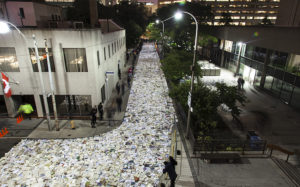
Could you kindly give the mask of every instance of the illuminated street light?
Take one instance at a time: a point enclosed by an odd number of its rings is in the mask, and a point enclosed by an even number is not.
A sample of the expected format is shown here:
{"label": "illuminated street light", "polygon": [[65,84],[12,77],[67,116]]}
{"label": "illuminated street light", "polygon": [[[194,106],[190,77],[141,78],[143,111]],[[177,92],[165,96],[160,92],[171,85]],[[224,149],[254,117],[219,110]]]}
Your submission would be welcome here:
{"label": "illuminated street light", "polygon": [[194,21],[196,24],[195,40],[194,49],[193,64],[191,69],[192,69],[191,85],[190,90],[188,97],[188,103],[189,107],[188,114],[187,124],[186,137],[188,138],[189,131],[190,125],[191,114],[192,108],[191,104],[192,102],[192,96],[194,80],[194,72],[195,68],[196,54],[197,47],[198,33],[198,23],[196,18],[195,17],[195,16],[188,12],[184,11],[177,11],[174,16],[176,20],[180,20],[183,16],[183,13],[190,15],[194,20]]}
{"label": "illuminated street light", "polygon": [[159,24],[159,20],[156,20],[156,24]]}
{"label": "illuminated street light", "polygon": [[181,14],[185,12],[177,11],[174,16],[176,20],[180,20],[183,16],[183,14]]}
{"label": "illuminated street light", "polygon": [[[44,104],[46,112],[46,115],[48,123],[48,128],[50,132],[50,121],[49,108],[45,89],[44,84],[42,73],[40,60],[38,52],[37,43],[35,37],[35,35],[32,35],[33,38],[35,50],[36,61],[38,65],[39,74],[42,90],[43,94]],[[50,63],[49,61],[48,50],[46,42],[45,41],[46,47],[47,59],[49,76],[51,88],[52,94],[51,92],[52,97],[53,107],[55,119],[56,130],[58,131],[59,129],[58,120],[57,116],[55,100],[54,91],[53,80],[52,80]],[[9,22],[2,20],[0,20],[0,34],[4,34],[9,32],[10,30],[9,25],[15,28],[25,41],[26,43],[27,41],[27,40],[24,34],[13,24]]]}
{"label": "illuminated street light", "polygon": [[9,32],[10,31],[9,27],[7,23],[3,21],[0,21],[0,34],[4,34]]}

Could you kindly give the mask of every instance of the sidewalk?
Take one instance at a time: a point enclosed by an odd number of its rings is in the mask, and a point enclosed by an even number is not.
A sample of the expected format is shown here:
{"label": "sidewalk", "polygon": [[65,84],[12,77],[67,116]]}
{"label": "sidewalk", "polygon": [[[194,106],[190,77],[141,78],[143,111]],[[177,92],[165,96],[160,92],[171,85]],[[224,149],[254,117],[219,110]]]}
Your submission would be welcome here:
{"label": "sidewalk", "polygon": [[[98,117],[96,123],[96,128],[91,128],[91,120],[59,120],[59,124],[60,130],[58,131],[55,130],[54,120],[51,120],[51,131],[48,130],[48,123],[45,119],[27,138],[34,139],[46,139],[69,138],[75,138],[88,137],[102,134],[110,131],[120,126],[123,120],[130,92],[130,89],[127,84],[128,68],[132,66],[133,56],[131,55],[124,69],[121,73],[121,80],[119,80],[120,86],[123,81],[125,84],[125,92],[122,98],[123,102],[122,103],[122,108],[121,112],[117,112],[117,108],[112,108],[117,106],[116,101],[117,95],[118,97],[117,91],[114,87],[110,98],[107,102],[104,108],[103,120],[99,120]],[[115,111],[111,120],[110,121],[107,117],[107,110],[113,110]],[[75,129],[72,129],[70,122],[73,121],[75,125]],[[137,58],[134,64],[136,64],[138,58]]]}

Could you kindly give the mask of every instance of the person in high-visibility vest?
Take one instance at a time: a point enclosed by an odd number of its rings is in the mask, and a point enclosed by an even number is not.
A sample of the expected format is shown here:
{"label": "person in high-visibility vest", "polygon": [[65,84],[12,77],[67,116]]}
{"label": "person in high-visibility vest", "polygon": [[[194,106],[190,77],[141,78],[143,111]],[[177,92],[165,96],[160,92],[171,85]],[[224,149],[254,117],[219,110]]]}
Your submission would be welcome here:
{"label": "person in high-visibility vest", "polygon": [[20,105],[19,110],[18,108],[18,113],[20,114],[22,113],[28,118],[31,120],[31,115],[34,110],[33,109],[32,105],[27,103],[28,104],[24,104]]}

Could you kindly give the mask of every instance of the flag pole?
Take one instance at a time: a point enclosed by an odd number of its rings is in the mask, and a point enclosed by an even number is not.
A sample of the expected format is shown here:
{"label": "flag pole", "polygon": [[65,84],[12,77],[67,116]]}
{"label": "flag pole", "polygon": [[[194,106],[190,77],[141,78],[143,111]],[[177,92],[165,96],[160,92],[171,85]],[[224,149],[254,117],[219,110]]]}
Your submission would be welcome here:
{"label": "flag pole", "polygon": [[52,100],[54,116],[55,118],[55,123],[56,131],[59,131],[59,124],[57,115],[57,111],[55,97],[55,91],[53,83],[52,73],[51,68],[49,56],[47,41],[47,39],[44,39],[45,43],[45,48],[47,59],[47,64],[48,68],[49,76],[51,91]]}

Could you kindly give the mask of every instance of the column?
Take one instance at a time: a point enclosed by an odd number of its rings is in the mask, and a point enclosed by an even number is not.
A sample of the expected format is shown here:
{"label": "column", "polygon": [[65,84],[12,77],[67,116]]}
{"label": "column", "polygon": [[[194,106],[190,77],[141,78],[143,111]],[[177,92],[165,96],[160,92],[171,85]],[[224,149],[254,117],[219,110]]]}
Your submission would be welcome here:
{"label": "column", "polygon": [[266,52],[266,57],[264,61],[264,64],[261,77],[260,84],[260,88],[264,88],[265,81],[266,77],[266,73],[267,65],[269,64],[270,60],[270,54],[271,52],[268,48]]}

